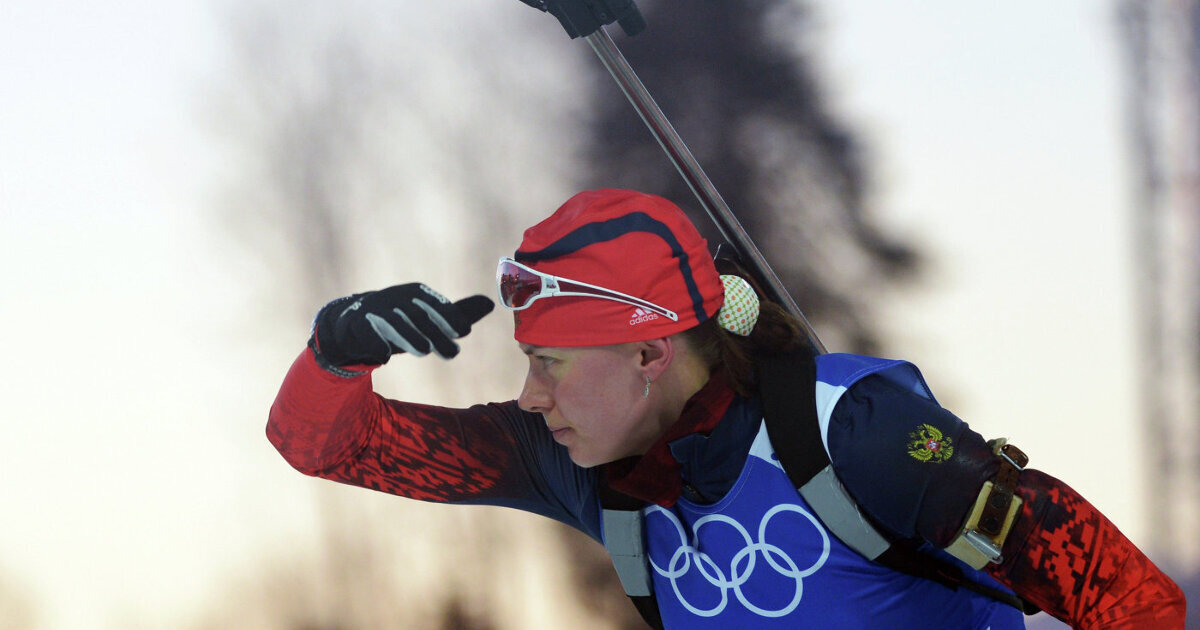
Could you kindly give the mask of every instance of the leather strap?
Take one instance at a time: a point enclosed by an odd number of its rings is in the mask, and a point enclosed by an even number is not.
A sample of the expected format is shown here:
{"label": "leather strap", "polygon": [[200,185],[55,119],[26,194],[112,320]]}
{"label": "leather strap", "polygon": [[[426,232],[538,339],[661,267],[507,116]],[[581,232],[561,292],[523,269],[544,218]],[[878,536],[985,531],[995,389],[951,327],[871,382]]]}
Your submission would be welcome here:
{"label": "leather strap", "polygon": [[959,533],[944,550],[976,569],[981,569],[990,563],[997,564],[1003,561],[1002,548],[1010,530],[1020,511],[1021,499],[1015,494],[1019,480],[1020,473],[1028,462],[1028,457],[1017,447],[1007,443],[1006,439],[1001,438],[988,442],[999,462],[999,469],[993,479],[984,483],[973,507]]}
{"label": "leather strap", "polygon": [[991,493],[986,500],[977,527],[978,531],[992,538],[999,538],[1006,523],[1015,492],[1017,488],[1020,473],[1028,463],[1028,455],[1002,438],[992,441],[993,450],[998,456],[1000,467],[999,471],[992,481]]}

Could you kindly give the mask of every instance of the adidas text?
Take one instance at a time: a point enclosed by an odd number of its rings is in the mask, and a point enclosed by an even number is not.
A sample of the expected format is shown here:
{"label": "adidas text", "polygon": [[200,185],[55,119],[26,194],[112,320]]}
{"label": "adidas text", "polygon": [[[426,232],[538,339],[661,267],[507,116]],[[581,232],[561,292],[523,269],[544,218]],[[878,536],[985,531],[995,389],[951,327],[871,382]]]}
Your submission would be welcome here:
{"label": "adidas text", "polygon": [[638,307],[632,314],[629,322],[629,326],[633,326],[658,319],[660,316],[652,312],[646,311]]}

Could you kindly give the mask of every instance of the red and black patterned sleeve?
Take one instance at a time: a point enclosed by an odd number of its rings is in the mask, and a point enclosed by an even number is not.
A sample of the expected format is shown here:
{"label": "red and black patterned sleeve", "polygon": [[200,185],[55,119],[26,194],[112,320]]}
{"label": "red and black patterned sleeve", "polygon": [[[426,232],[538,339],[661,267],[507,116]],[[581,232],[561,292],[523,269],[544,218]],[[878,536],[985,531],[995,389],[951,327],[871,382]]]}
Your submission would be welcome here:
{"label": "red and black patterned sleeve", "polygon": [[374,393],[369,373],[347,379],[320,368],[307,348],[293,363],[271,409],[266,431],[268,438],[289,464],[305,474],[424,501],[485,503],[518,508],[556,518],[589,532],[593,529],[587,498],[594,490],[593,474],[570,463],[565,451],[552,442],[539,416],[520,411],[514,402],[479,405],[463,410],[394,401]]}
{"label": "red and black patterned sleeve", "polygon": [[1021,473],[1019,493],[1023,501],[1022,510],[1004,546],[1002,565],[991,565],[989,572],[998,580],[1049,614],[1080,630],[1183,630],[1186,604],[1181,589],[1159,569],[1101,513],[1084,498],[1063,482],[1037,470],[1027,469]]}

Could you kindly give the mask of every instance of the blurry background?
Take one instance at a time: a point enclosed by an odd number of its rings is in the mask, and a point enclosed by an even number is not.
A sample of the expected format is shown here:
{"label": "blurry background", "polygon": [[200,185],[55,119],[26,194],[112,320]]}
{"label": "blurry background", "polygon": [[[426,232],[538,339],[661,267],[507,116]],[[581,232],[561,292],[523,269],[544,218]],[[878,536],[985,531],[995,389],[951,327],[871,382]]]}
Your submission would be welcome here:
{"label": "blurry background", "polygon": [[[0,380],[0,629],[264,628],[268,629],[638,627],[600,548],[549,522],[501,510],[432,506],[302,477],[279,459],[262,434],[268,407],[320,304],[343,294],[421,279],[452,297],[492,291],[494,259],[513,250],[523,230],[581,188],[636,187],[696,206],[585,44],[568,41],[554,19],[515,2],[181,0],[173,3],[10,0],[0,7],[0,319],[5,359]],[[1200,239],[1200,2],[1017,2],[983,6],[936,0],[914,8],[873,0],[641,1],[650,29],[634,39],[611,33],[732,206],[742,216],[830,348],[908,358],[919,364],[941,401],[987,436],[1006,435],[1029,453],[1035,466],[1070,482],[1195,595],[1200,542],[1190,530],[1200,510],[1197,425]],[[485,319],[456,361],[397,359],[375,376],[386,395],[449,405],[512,398],[524,375],[507,316]]]}

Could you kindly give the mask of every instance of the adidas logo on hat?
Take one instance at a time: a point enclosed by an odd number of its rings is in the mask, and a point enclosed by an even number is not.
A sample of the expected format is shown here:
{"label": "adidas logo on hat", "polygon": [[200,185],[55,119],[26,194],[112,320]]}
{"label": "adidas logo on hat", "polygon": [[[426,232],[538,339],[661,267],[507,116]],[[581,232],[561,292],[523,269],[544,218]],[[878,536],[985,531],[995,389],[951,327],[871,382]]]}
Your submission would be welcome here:
{"label": "adidas logo on hat", "polygon": [[650,311],[645,310],[639,307],[634,310],[629,321],[629,325],[632,326],[659,319],[659,315]]}

